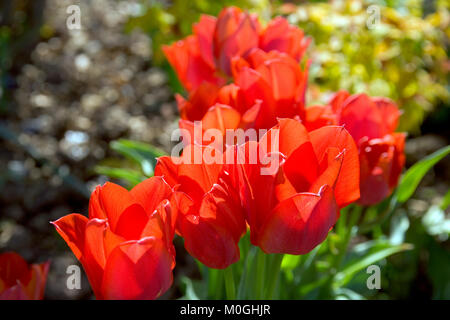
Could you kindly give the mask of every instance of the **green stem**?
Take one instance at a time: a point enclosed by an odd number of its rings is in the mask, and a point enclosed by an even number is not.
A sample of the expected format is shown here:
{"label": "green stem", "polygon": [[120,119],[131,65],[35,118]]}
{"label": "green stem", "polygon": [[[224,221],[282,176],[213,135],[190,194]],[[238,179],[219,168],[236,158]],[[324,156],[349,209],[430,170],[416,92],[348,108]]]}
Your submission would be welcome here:
{"label": "green stem", "polygon": [[[345,236],[342,242],[339,246],[339,252],[333,262],[333,268],[331,268],[332,272],[327,276],[327,280],[320,290],[320,295],[322,299],[329,299],[333,298],[333,290],[332,286],[334,277],[337,274],[347,252],[348,247],[351,239],[356,233],[354,228],[360,217],[363,209],[363,207],[356,205],[348,209],[347,213],[349,216],[344,218],[347,218],[348,222],[344,229],[346,229]],[[346,221],[338,221],[345,224]],[[344,228],[343,225],[338,227]],[[338,233],[342,234],[341,232]]]}
{"label": "green stem", "polygon": [[334,266],[336,271],[338,270],[341,265],[347,251],[348,246],[352,237],[357,233],[353,230],[360,217],[363,210],[363,206],[355,206],[351,211],[350,213],[349,222],[347,226],[347,232],[341,247],[340,248],[339,253],[335,262]]}
{"label": "green stem", "polygon": [[253,299],[261,299],[263,295],[264,282],[265,278],[266,260],[266,254],[260,249],[258,249],[257,257],[256,274],[256,278],[254,295]]}
{"label": "green stem", "polygon": [[268,277],[269,279],[265,298],[268,299],[273,299],[275,290],[276,290],[276,286],[279,278],[281,264],[284,256],[283,254],[274,254],[271,258],[271,262],[270,264]]}
{"label": "green stem", "polygon": [[232,266],[230,266],[224,270],[224,279],[225,283],[226,295],[228,300],[235,300],[236,298],[236,292],[233,273]]}
{"label": "green stem", "polygon": [[249,261],[253,261],[257,253],[257,248],[258,247],[254,246],[248,250],[243,267],[238,289],[237,298],[238,299],[242,299],[247,296],[248,278],[249,278],[251,262]]}

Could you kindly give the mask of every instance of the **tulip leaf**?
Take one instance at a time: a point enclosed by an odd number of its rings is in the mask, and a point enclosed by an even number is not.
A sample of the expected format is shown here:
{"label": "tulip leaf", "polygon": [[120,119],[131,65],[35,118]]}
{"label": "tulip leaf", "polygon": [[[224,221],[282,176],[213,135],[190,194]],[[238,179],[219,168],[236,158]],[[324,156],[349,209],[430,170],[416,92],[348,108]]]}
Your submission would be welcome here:
{"label": "tulip leaf", "polygon": [[184,275],[181,280],[185,287],[185,291],[184,295],[179,299],[182,300],[199,300],[202,298],[198,291],[202,291],[203,290],[199,290],[202,285],[203,284],[198,281],[192,280]]}
{"label": "tulip leaf", "polygon": [[132,186],[136,185],[142,181],[146,179],[147,178],[140,173],[140,172],[133,170],[130,169],[116,168],[105,166],[96,166],[94,170],[96,173],[107,176],[111,178],[122,179],[129,183]]}
{"label": "tulip leaf", "polygon": [[143,172],[147,177],[153,176],[154,168],[156,164],[156,158],[165,155],[164,151],[145,143],[129,140],[121,139],[116,141],[112,141],[110,145],[112,149],[120,153],[129,159],[136,162],[140,165]]}
{"label": "tulip leaf", "polygon": [[440,206],[440,207],[442,210],[446,210],[450,205],[450,190],[449,190],[444,197],[442,202]]}
{"label": "tulip leaf", "polygon": [[416,189],[422,179],[427,172],[438,162],[450,153],[450,146],[446,146],[426,157],[412,166],[407,171],[403,176],[399,185],[396,192],[397,201],[402,203],[408,200],[412,195]]}
{"label": "tulip leaf", "polygon": [[336,299],[337,300],[366,300],[366,298],[358,293],[348,288],[340,288],[335,291]]}
{"label": "tulip leaf", "polygon": [[334,286],[337,288],[344,286],[360,271],[375,263],[392,255],[403,251],[412,249],[412,244],[407,244],[393,245],[384,240],[378,240],[376,241],[369,241],[358,245],[354,247],[351,253],[354,257],[351,261],[344,266],[342,270],[335,275],[334,280]]}

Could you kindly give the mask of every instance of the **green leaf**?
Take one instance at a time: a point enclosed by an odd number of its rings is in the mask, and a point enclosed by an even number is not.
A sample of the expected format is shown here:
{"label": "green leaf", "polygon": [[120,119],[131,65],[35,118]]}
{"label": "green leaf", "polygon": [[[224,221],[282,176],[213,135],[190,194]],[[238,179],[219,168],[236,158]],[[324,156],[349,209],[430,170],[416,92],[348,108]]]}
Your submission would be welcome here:
{"label": "green leaf", "polygon": [[156,163],[156,158],[160,157],[166,154],[163,151],[157,148],[148,144],[131,140],[121,139],[122,140],[113,141],[110,145],[112,149],[120,153],[129,159],[135,161],[140,165],[143,172],[147,177],[153,176],[154,170]]}
{"label": "green leaf", "polygon": [[181,279],[181,281],[185,287],[185,294],[179,299],[182,300],[199,300],[204,297],[202,297],[202,291],[204,291],[203,284],[201,281],[192,280],[184,275]]}
{"label": "green leaf", "polygon": [[447,240],[450,233],[450,219],[446,219],[446,215],[444,211],[439,206],[433,205],[428,210],[422,218],[422,223],[427,233],[432,236],[437,236],[443,240],[443,241]]}
{"label": "green leaf", "polygon": [[379,261],[399,252],[412,249],[414,247],[410,244],[393,245],[384,240],[379,240],[375,241],[370,241],[358,245],[354,247],[351,253],[357,256],[344,266],[342,270],[335,275],[333,284],[336,288],[341,287],[348,283],[354,276],[358,272]]}
{"label": "green leaf", "polygon": [[132,187],[133,186],[137,184],[146,179],[146,177],[141,174],[141,173],[134,170],[120,168],[116,168],[104,166],[96,166],[94,169],[95,172],[102,175],[105,175],[111,178],[122,179],[129,183]]}
{"label": "green leaf", "polygon": [[406,233],[409,228],[410,224],[409,219],[407,213],[403,210],[399,209],[393,216],[391,220],[390,229],[390,236],[389,240],[391,244],[395,245],[399,245],[404,242],[405,237]]}
{"label": "green leaf", "polygon": [[338,288],[335,292],[336,299],[339,300],[366,300],[366,298],[358,293],[348,288]]}
{"label": "green leaf", "polygon": [[450,203],[450,190],[449,190],[444,197],[440,207],[442,210],[446,210],[449,207]]}
{"label": "green leaf", "polygon": [[446,146],[426,157],[412,166],[403,176],[399,185],[396,192],[397,200],[398,202],[402,203],[408,200],[413,194],[424,175],[438,162],[450,153],[450,146]]}

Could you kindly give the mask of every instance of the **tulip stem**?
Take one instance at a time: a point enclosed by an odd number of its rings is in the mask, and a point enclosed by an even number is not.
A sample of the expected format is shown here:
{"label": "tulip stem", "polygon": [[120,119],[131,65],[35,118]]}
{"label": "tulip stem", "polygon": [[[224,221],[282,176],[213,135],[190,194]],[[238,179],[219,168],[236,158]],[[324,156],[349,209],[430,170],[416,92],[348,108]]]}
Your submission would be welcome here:
{"label": "tulip stem", "polygon": [[254,295],[253,299],[261,299],[263,296],[263,292],[266,269],[266,254],[260,249],[258,249],[256,264],[256,279]]}
{"label": "tulip stem", "polygon": [[275,290],[276,290],[276,286],[278,282],[280,271],[281,264],[284,256],[283,254],[272,254],[268,272],[269,282],[268,281],[267,292],[265,299],[273,299]]}
{"label": "tulip stem", "polygon": [[226,295],[228,300],[235,300],[236,298],[236,291],[235,287],[234,276],[232,268],[232,266],[230,266],[224,270],[224,279],[225,283]]}
{"label": "tulip stem", "polygon": [[355,236],[357,232],[357,223],[361,216],[362,210],[363,212],[363,207],[358,205],[351,208],[349,220],[347,227],[347,230],[345,238],[342,244],[343,244],[341,248],[335,264],[336,270],[338,270],[339,269],[343,259],[344,258],[348,248],[350,242],[353,236]]}

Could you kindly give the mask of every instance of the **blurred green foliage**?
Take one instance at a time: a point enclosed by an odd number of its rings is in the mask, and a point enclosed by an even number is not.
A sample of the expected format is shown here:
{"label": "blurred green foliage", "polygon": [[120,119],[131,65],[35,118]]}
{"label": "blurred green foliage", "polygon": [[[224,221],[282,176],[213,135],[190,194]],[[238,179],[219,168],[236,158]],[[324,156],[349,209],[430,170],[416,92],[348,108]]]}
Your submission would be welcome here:
{"label": "blurred green foliage", "polygon": [[127,31],[137,27],[141,29],[151,36],[154,56],[155,61],[160,63],[164,61],[164,57],[160,49],[161,45],[170,43],[192,33],[192,25],[198,21],[201,14],[207,14],[217,16],[223,8],[231,5],[259,13],[262,17],[270,18],[270,2],[274,3],[274,1],[264,0],[217,0],[213,1],[205,0],[181,0],[163,1],[143,0],[140,12],[128,22]]}
{"label": "blurred green foliage", "polygon": [[[170,69],[164,59],[160,47],[192,33],[192,24],[198,21],[201,13],[217,15],[224,6],[234,5],[258,13],[263,21],[268,21],[272,15],[286,15],[290,22],[304,29],[306,34],[314,38],[308,56],[312,61],[310,77],[309,104],[327,101],[327,94],[343,88],[353,93],[365,92],[371,95],[389,97],[396,101],[404,113],[401,119],[399,130],[417,133],[425,115],[441,102],[448,106],[449,92],[447,75],[450,67],[447,48],[450,31],[450,15],[448,10],[449,4],[445,1],[436,1],[431,7],[424,2],[416,0],[391,1],[378,0],[374,1],[364,0],[333,1],[328,3],[313,2],[296,5],[279,1],[257,0],[222,0],[216,1],[196,0],[190,1],[174,0],[169,3],[144,0],[140,15],[130,20],[127,29],[138,27],[145,31],[152,37],[155,63],[164,63],[165,69]],[[379,8],[380,20],[373,28],[368,28],[367,21],[374,21],[368,7],[374,4]],[[170,83],[176,92],[182,91],[174,74],[169,71]]]}
{"label": "blurred green foliage", "polygon": [[[421,1],[372,1],[354,0],[352,1],[335,1],[331,3],[309,4],[289,8],[281,7],[277,13],[286,13],[289,20],[304,29],[306,34],[314,38],[309,56],[312,60],[310,81],[311,85],[312,100],[319,100],[322,92],[344,89],[354,93],[365,92],[371,95],[391,97],[404,112],[401,121],[399,130],[417,133],[426,113],[432,110],[441,101],[447,103],[449,98],[448,79],[449,62],[447,49],[450,23],[449,4],[442,1],[436,2],[435,12],[423,18],[424,10]],[[379,23],[371,14],[379,9]],[[377,7],[370,7],[373,3]]]}

